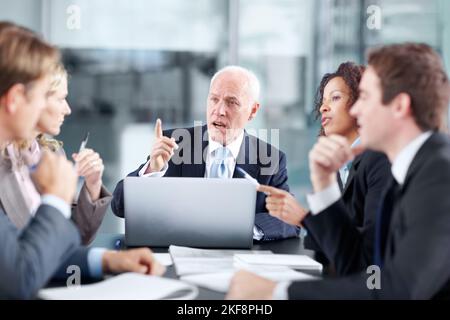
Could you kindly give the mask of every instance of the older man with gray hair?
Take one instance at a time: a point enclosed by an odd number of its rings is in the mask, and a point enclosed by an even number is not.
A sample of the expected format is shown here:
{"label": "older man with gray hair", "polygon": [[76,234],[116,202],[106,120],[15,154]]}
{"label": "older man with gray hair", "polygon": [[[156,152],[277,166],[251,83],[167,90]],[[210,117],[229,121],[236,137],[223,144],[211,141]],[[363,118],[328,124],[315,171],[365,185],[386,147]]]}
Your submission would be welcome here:
{"label": "older man with gray hair", "polygon": [[[155,128],[156,139],[146,163],[142,164],[138,169],[128,175],[152,178],[167,177],[241,178],[235,171],[236,163],[260,183],[289,191],[287,181],[286,158],[284,154],[273,146],[247,133],[244,128],[257,114],[260,107],[259,101],[260,87],[259,81],[253,72],[238,66],[227,66],[220,70],[212,77],[207,102],[207,125],[181,129],[189,134],[179,135],[179,129],[162,131],[161,120],[157,120]],[[256,201],[255,215],[254,240],[268,241],[298,236],[299,228],[285,223],[280,220],[269,215],[265,206],[265,194],[258,193]],[[124,217],[123,180],[117,184],[114,194],[114,198],[111,205],[114,213],[120,217]],[[213,164],[222,161],[224,165],[219,167]],[[181,141],[183,148],[177,147]]]}

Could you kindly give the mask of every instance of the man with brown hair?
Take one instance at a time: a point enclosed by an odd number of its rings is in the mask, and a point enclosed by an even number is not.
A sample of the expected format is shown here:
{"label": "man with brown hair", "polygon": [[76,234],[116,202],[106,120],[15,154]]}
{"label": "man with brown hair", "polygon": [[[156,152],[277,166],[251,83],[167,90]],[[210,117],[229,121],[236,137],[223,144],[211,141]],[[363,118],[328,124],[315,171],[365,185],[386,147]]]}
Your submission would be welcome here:
{"label": "man with brown hair", "polygon": [[[241,271],[233,278],[228,298],[329,299],[423,299],[450,297],[450,214],[450,198],[448,192],[450,185],[450,139],[438,132],[450,98],[450,86],[440,58],[428,45],[410,43],[383,47],[370,52],[368,66],[360,83],[360,97],[351,110],[351,114],[357,118],[362,147],[384,152],[392,164],[392,179],[380,198],[380,205],[377,215],[374,252],[368,272],[358,273],[345,277],[315,281],[276,284],[247,272]],[[312,213],[303,217],[302,223],[315,237],[328,257],[336,257],[350,264],[358,264],[369,256],[361,245],[365,236],[347,218],[336,179],[336,171],[359,151],[353,150],[341,136],[330,136],[319,140],[309,154],[311,177],[314,193],[307,197]]]}
{"label": "man with brown hair", "polygon": [[[65,266],[77,265],[83,278],[92,278],[101,277],[103,272],[117,273],[130,271],[149,274],[161,274],[165,269],[154,260],[150,250],[146,248],[120,252],[116,252],[97,248],[88,248],[80,247],[80,236],[77,228],[70,219],[70,208],[76,189],[77,176],[72,164],[62,156],[50,153],[44,153],[33,175],[35,184],[41,195],[41,203],[33,219],[20,231],[16,228],[5,214],[3,209],[12,206],[11,202],[0,203],[0,299],[9,298],[32,298],[40,288],[46,284],[52,276],[58,273],[62,279],[68,277]],[[7,142],[18,139],[25,139],[30,137],[42,111],[46,106],[52,68],[59,62],[59,51],[46,43],[29,30],[8,22],[0,22],[0,149]],[[0,170],[0,177],[14,172],[5,173]],[[6,188],[4,192],[12,192]]]}

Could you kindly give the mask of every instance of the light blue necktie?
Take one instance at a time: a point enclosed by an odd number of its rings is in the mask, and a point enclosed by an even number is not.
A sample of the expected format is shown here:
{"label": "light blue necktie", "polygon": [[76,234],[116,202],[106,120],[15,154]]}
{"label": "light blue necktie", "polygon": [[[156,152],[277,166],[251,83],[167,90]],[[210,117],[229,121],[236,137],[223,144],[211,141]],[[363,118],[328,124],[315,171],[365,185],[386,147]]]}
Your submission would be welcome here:
{"label": "light blue necktie", "polygon": [[228,176],[229,171],[227,166],[225,162],[228,157],[230,156],[230,152],[228,148],[224,147],[219,147],[221,148],[216,149],[214,153],[214,160],[211,167],[210,172],[210,178],[228,178],[229,174]]}
{"label": "light blue necktie", "polygon": [[[349,173],[351,169],[352,163],[354,161],[348,161],[344,166],[339,169],[340,179],[341,177],[342,186],[345,188],[349,175]],[[351,146],[351,148],[355,148],[354,147],[359,145],[360,143],[360,139],[359,137],[355,139]]]}
{"label": "light blue necktie", "polygon": [[352,161],[348,161],[344,166],[339,169],[339,172],[341,180],[343,186],[344,188],[348,179],[350,168],[351,170]]}

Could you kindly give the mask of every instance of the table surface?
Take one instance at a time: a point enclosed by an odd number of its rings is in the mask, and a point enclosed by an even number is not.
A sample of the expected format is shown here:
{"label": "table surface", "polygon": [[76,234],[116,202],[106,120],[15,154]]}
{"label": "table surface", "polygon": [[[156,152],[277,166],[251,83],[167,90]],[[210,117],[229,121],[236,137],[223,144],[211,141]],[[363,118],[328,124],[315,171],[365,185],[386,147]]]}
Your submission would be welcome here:
{"label": "table surface", "polygon": [[[302,239],[298,238],[292,238],[283,240],[260,243],[254,243],[252,250],[270,250],[274,253],[289,254],[301,254],[310,256],[314,255],[312,251],[304,249]],[[110,249],[116,249],[119,240],[123,244],[124,234],[98,234],[91,246],[96,247],[102,247]],[[222,300],[225,294],[200,287],[199,287],[199,294],[196,299],[199,300]],[[168,267],[165,277],[178,279],[173,265]],[[154,252],[161,253],[167,253],[169,248],[151,248]]]}

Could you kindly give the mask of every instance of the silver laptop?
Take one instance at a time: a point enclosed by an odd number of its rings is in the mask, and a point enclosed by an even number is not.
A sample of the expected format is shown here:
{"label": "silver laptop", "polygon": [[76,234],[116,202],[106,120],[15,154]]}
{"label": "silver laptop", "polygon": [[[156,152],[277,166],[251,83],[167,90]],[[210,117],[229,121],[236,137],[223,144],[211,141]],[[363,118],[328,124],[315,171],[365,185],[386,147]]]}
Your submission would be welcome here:
{"label": "silver laptop", "polygon": [[245,179],[216,179],[194,178],[158,178],[126,177],[124,183],[125,229],[125,239],[127,246],[142,246],[165,247],[172,245],[188,246],[206,248],[250,248],[252,244],[256,197],[255,185]]}

